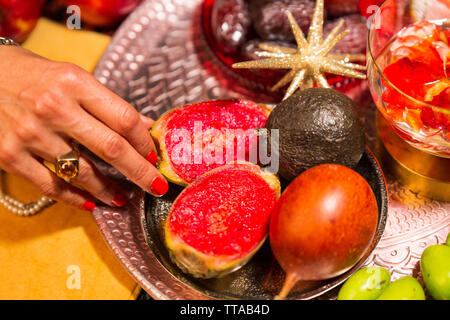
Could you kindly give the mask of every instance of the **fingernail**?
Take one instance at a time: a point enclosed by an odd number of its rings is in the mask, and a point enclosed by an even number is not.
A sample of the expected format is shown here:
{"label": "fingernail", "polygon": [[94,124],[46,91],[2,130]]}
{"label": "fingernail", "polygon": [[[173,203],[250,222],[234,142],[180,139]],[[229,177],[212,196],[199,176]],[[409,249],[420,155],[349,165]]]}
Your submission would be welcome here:
{"label": "fingernail", "polygon": [[112,201],[113,204],[118,207],[122,207],[126,205],[128,201],[124,194],[120,192],[117,192],[113,200]]}
{"label": "fingernail", "polygon": [[151,184],[151,188],[150,186],[152,193],[153,193],[160,196],[164,195],[168,190],[169,188],[167,181],[160,177],[155,177]]}
{"label": "fingernail", "polygon": [[82,206],[81,209],[92,212],[94,210],[96,206],[94,202],[90,201],[86,201]]}
{"label": "fingernail", "polygon": [[148,154],[150,155],[147,155],[146,160],[153,164],[154,165],[156,165],[157,161],[157,156],[155,152],[156,151],[152,151]]}

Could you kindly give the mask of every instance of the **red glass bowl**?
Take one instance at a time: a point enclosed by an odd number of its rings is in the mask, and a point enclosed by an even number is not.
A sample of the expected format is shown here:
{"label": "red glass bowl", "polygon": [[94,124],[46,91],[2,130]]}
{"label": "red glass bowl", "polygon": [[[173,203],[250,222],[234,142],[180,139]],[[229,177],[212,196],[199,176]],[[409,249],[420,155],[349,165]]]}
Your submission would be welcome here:
{"label": "red glass bowl", "polygon": [[[204,0],[202,7],[202,26],[205,39],[213,53],[221,63],[221,67],[227,69],[226,73],[241,85],[250,90],[267,95],[273,98],[274,102],[279,102],[284,95],[284,87],[275,92],[271,92],[270,88],[278,82],[285,73],[278,70],[262,69],[255,70],[245,69],[235,69],[231,66],[235,63],[245,61],[245,58],[239,53],[228,54],[222,51],[214,36],[211,23],[212,10],[215,0]],[[329,74],[327,78],[329,84],[333,88],[347,94],[351,91],[360,88],[364,81],[358,79]],[[250,37],[254,37],[254,33],[250,33]]]}

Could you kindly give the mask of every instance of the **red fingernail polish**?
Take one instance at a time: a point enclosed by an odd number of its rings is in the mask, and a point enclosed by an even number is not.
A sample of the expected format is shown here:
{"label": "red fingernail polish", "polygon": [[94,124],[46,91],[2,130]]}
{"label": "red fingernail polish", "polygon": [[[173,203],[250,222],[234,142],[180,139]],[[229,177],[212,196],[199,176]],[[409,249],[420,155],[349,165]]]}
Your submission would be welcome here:
{"label": "red fingernail polish", "polygon": [[146,160],[147,160],[154,165],[156,165],[157,161],[157,156],[155,152],[156,151],[153,151],[148,154],[150,155],[147,155]]}
{"label": "red fingernail polish", "polygon": [[151,189],[152,193],[162,196],[163,195],[168,191],[169,187],[167,181],[160,177],[155,177],[151,184]]}
{"label": "red fingernail polish", "polygon": [[81,209],[92,212],[94,210],[96,206],[94,202],[90,201],[86,201],[82,206]]}
{"label": "red fingernail polish", "polygon": [[121,192],[117,192],[113,200],[112,201],[113,204],[118,207],[122,207],[126,205],[128,201],[124,194],[121,193]]}

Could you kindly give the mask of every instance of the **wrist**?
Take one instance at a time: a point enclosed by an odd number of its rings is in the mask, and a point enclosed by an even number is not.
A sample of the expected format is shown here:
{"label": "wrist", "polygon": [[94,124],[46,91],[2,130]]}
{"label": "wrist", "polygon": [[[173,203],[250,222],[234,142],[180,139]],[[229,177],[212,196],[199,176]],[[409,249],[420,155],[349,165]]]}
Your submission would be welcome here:
{"label": "wrist", "polygon": [[12,58],[14,61],[14,56],[16,59],[19,53],[25,51],[23,50],[26,50],[19,46],[7,45],[0,45],[0,65],[4,65],[6,63],[10,63]]}

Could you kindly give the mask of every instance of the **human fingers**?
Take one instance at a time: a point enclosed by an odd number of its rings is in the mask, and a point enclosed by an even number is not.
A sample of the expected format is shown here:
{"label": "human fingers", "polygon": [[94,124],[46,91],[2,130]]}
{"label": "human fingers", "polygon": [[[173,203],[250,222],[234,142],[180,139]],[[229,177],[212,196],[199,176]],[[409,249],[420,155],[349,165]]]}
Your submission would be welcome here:
{"label": "human fingers", "polygon": [[[168,188],[167,182],[151,163],[156,163],[156,153],[150,152],[147,156],[143,156],[146,152],[139,152],[127,138],[94,116],[79,104],[73,92],[79,90],[80,84],[87,77],[82,73],[75,72],[70,66],[63,75],[60,69],[56,74],[54,70],[56,85],[51,90],[47,88],[35,87],[21,94],[21,98],[29,107],[35,116],[48,125],[54,132],[63,133],[79,142],[117,169],[129,179],[148,192],[156,196],[164,194]],[[147,138],[152,141],[147,129],[141,124]],[[73,84],[73,88],[67,84]]]}
{"label": "human fingers", "polygon": [[[6,114],[4,118],[9,118],[9,133],[12,137],[20,146],[39,158],[47,161],[52,164],[56,163],[57,157],[65,154],[71,151],[72,147],[65,138],[46,127],[35,117],[26,112],[18,105],[11,105],[10,108],[16,108],[14,115],[10,115]],[[126,198],[124,194],[116,184],[99,172],[93,164],[88,159],[81,155],[79,161],[79,173],[77,177],[71,181],[72,184],[88,192],[93,196],[108,205],[122,206],[126,204]]]}
{"label": "human fingers", "polygon": [[[110,179],[102,174],[90,160],[83,155],[81,153],[79,157],[78,174],[76,177],[70,180],[70,184],[88,192],[97,199],[110,206],[123,207],[128,202],[125,193],[121,190],[119,186]],[[46,134],[47,139],[41,141],[46,141],[46,146],[50,145],[52,148],[45,148],[45,145],[34,143],[29,147],[32,152],[41,158],[52,164],[56,163],[57,157],[69,153],[74,148],[66,140],[59,136],[54,134]]]}
{"label": "human fingers", "polygon": [[148,131],[149,130],[150,130],[152,126],[155,121],[149,117],[146,116],[141,114],[141,119],[144,124],[144,125]]}
{"label": "human fingers", "polygon": [[89,211],[93,211],[95,207],[94,199],[86,192],[79,189],[58,178],[55,174],[46,168],[43,164],[26,152],[16,152],[12,142],[9,140],[0,144],[0,167],[11,173],[22,177],[30,182],[37,187],[46,196],[52,199],[61,201],[78,208]]}
{"label": "human fingers", "polygon": [[118,170],[130,180],[143,189],[155,196],[160,196],[164,194],[168,191],[168,183],[153,165],[130,145],[128,141],[105,125],[80,108],[72,107],[72,115],[78,121],[70,121],[60,124],[60,130],[64,130],[68,135],[82,144],[102,159],[110,164]]}
{"label": "human fingers", "polygon": [[69,64],[65,66],[67,72],[73,74],[74,82],[69,83],[71,92],[76,101],[89,113],[93,116],[98,119],[115,132],[119,134],[127,140],[141,155],[145,157],[154,165],[156,164],[156,149],[153,141],[139,112],[131,105],[97,81],[93,76],[80,68]]}

